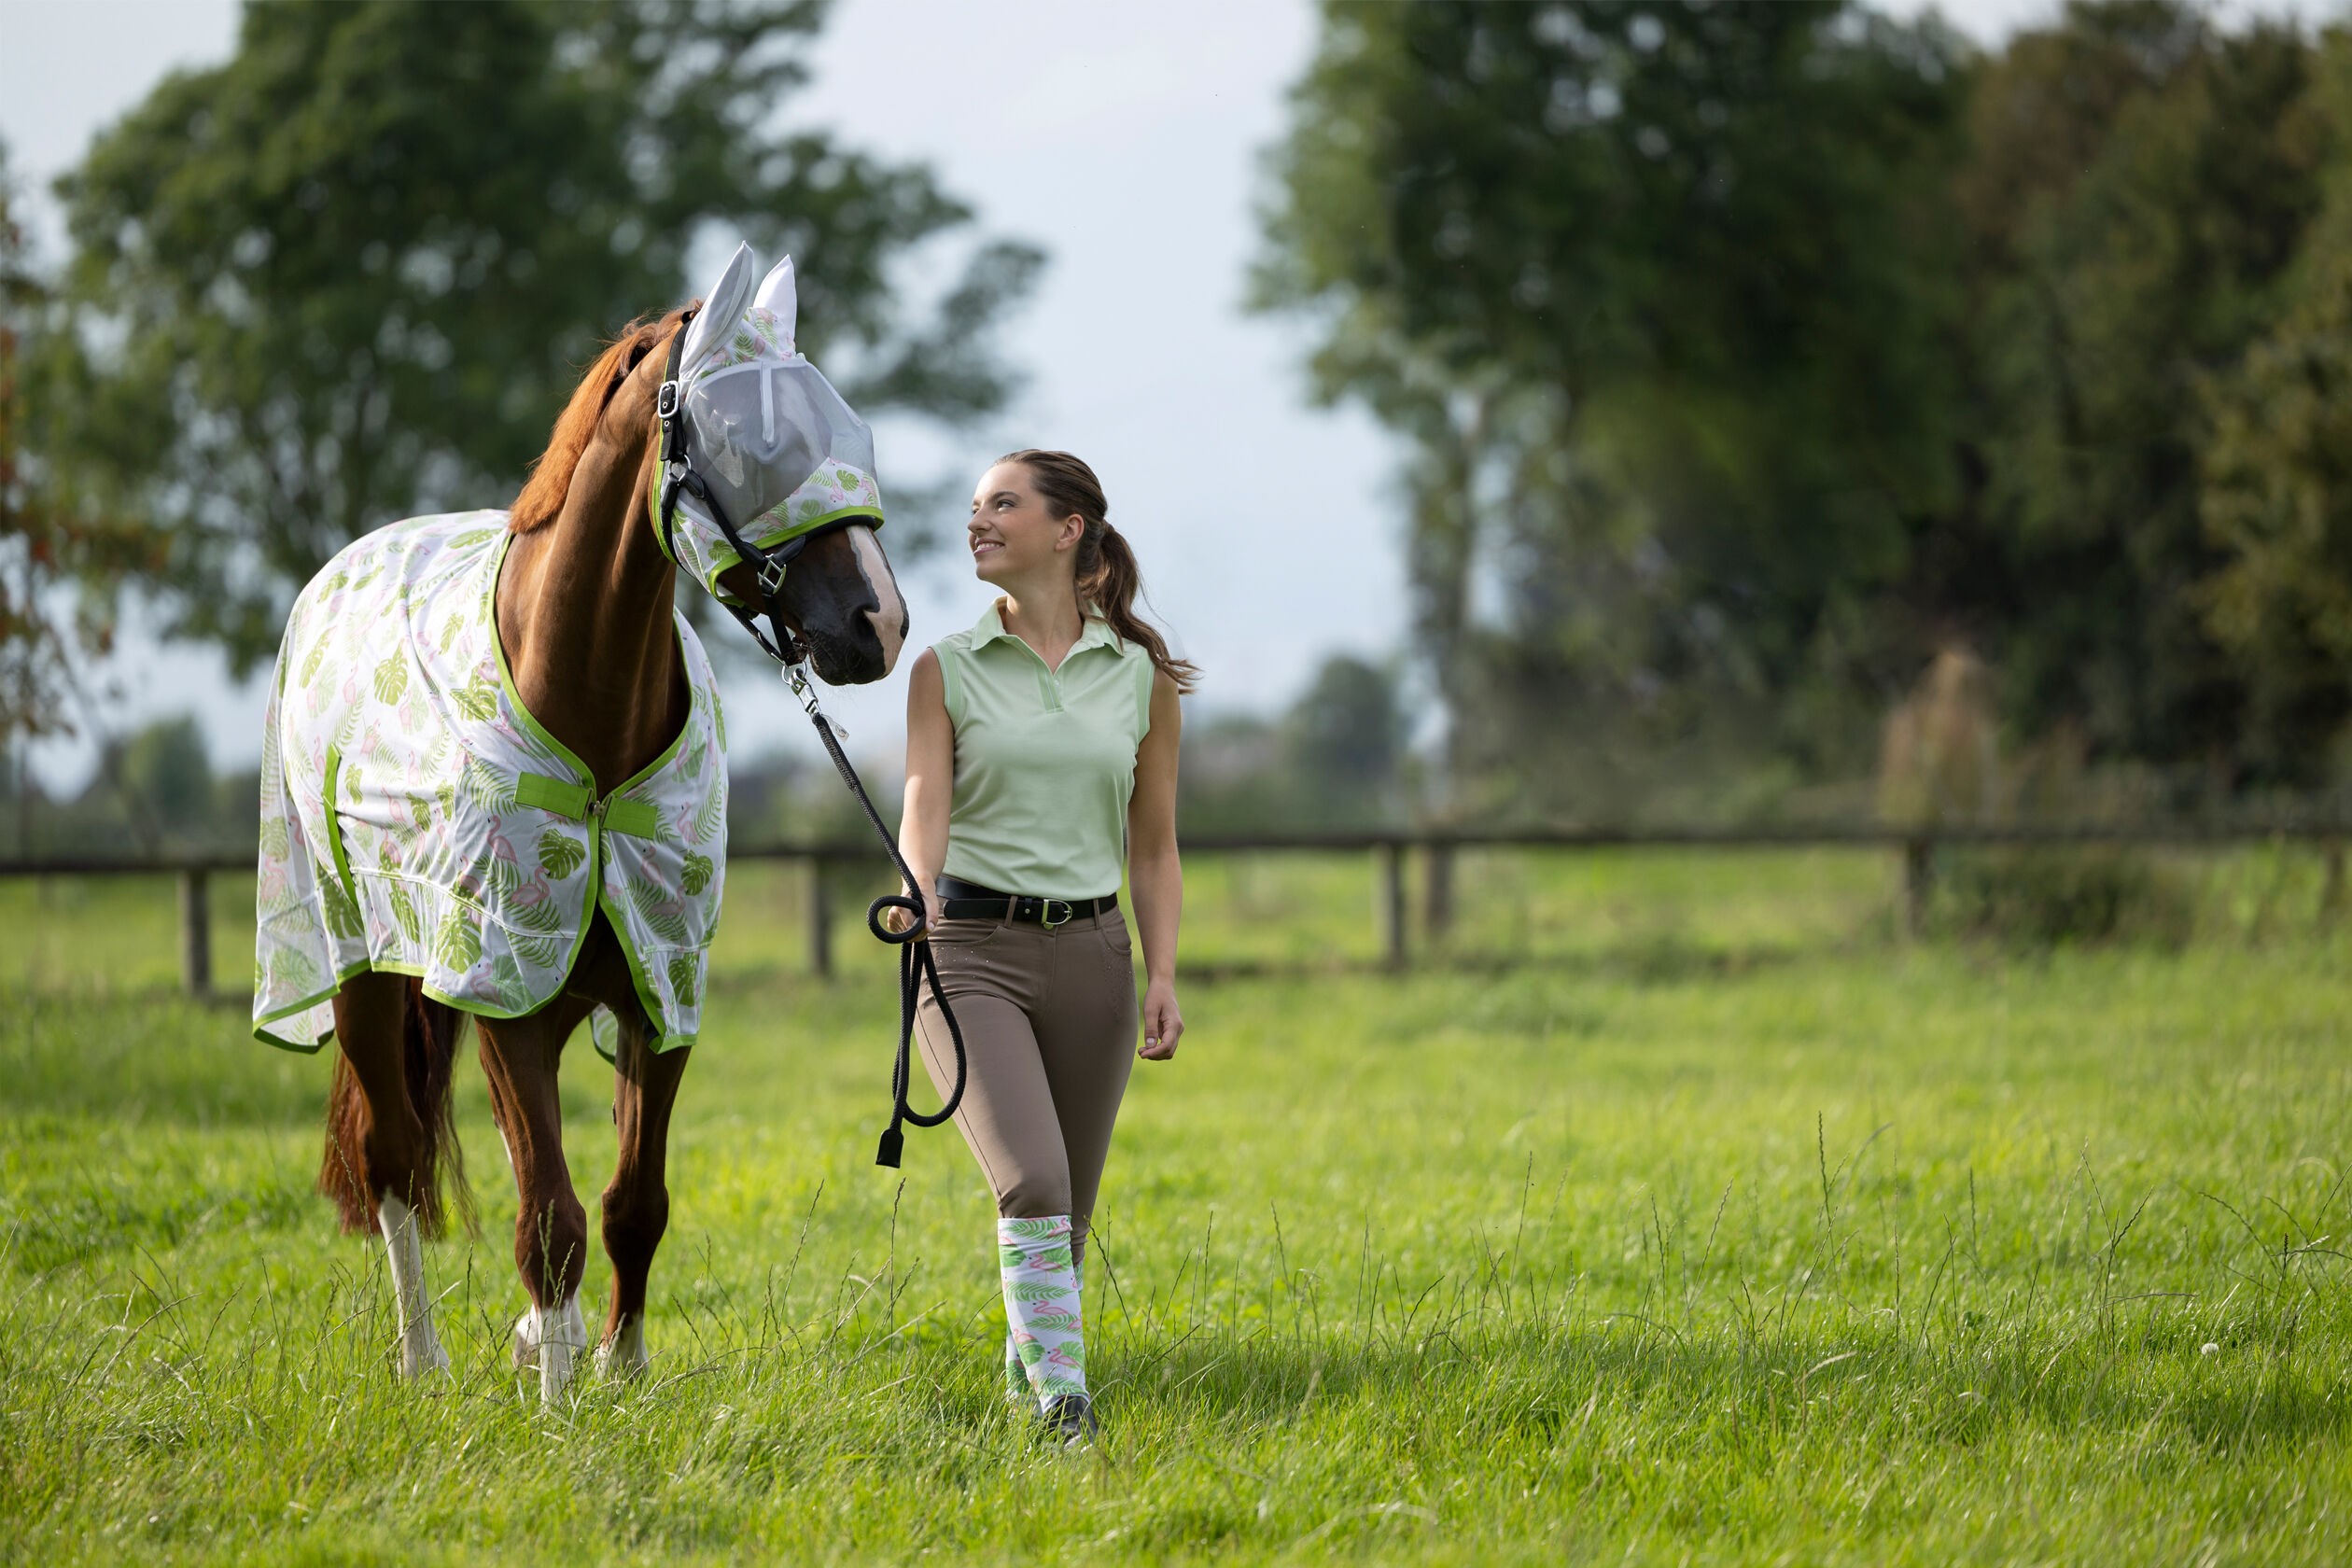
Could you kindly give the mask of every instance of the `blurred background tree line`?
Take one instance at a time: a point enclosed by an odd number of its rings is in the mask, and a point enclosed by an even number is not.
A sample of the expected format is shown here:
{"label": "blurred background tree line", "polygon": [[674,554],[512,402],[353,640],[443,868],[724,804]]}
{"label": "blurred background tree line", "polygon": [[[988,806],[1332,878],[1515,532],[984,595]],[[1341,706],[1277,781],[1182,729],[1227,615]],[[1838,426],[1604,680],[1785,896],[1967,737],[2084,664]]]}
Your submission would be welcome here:
{"label": "blurred background tree line", "polygon": [[1256,302],[1314,322],[1318,394],[1362,403],[1403,439],[1415,638],[1449,720],[1440,814],[1600,819],[1855,814],[1880,797],[1897,814],[2210,810],[2261,797],[2352,793],[2352,35],[2260,22],[2232,31],[2171,0],[2084,4],[1983,55],[1932,17],[1909,25],[1837,0],[1722,6],[1332,1],[1274,173]]}
{"label": "blurred background tree line", "polygon": [[[1316,395],[1363,404],[1397,435],[1413,623],[1384,662],[1335,656],[1285,712],[1216,715],[1188,735],[1184,818],[1197,830],[1437,820],[2050,816],[2352,805],[2352,40],[2261,21],[2230,30],[2171,0],[2083,3],[1986,54],[1947,28],[1833,0],[1325,3],[1319,49],[1270,162],[1254,305],[1310,323]],[[392,517],[508,498],[598,338],[686,287],[688,248],[714,226],[803,258],[807,342],[858,405],[964,427],[1004,405],[1013,383],[989,337],[1043,264],[1033,246],[991,235],[928,174],[778,123],[821,0],[297,4],[251,7],[230,62],[167,78],[60,184],[71,254],[48,276],[0,227],[0,729],[37,735],[94,710],[81,679],[129,592],[170,636],[217,642],[241,672],[267,661],[293,591],[346,539]],[[212,779],[195,728],[174,721],[111,743],[81,800],[48,804],[48,842],[244,836],[251,781]],[[821,826],[822,782],[775,758],[738,769],[738,824],[756,837]],[[919,309],[896,287],[906,258],[947,237],[962,271]],[[21,823],[35,795],[20,768],[7,786]]]}

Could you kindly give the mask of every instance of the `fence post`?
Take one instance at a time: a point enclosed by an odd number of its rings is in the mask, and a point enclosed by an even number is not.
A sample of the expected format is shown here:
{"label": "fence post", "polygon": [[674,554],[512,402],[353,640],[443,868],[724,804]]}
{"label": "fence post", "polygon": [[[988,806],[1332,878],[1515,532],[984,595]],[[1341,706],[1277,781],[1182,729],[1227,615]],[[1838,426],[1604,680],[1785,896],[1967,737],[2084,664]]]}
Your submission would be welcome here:
{"label": "fence post", "polygon": [[1908,839],[1904,846],[1904,917],[1907,934],[1914,938],[1924,933],[1933,880],[1932,841],[1923,836]]}
{"label": "fence post", "polygon": [[2322,918],[2334,919],[2345,912],[2346,889],[2346,854],[2344,837],[2331,833],[2323,840],[2324,874],[2320,905]]}
{"label": "fence post", "polygon": [[810,968],[817,977],[830,979],[833,973],[831,938],[831,914],[826,860],[820,855],[812,855],[807,862],[806,908]]}
{"label": "fence post", "polygon": [[1430,843],[1424,852],[1423,920],[1425,933],[1433,943],[1441,941],[1449,930],[1454,912],[1454,887],[1455,849],[1450,844]]}
{"label": "fence post", "polygon": [[200,1001],[209,998],[211,968],[208,917],[207,873],[199,867],[181,870],[178,882],[183,983],[188,996]]}
{"label": "fence post", "polygon": [[1392,971],[1403,971],[1407,959],[1407,909],[1405,881],[1406,849],[1402,842],[1387,841],[1379,846],[1380,878],[1379,909],[1384,964]]}

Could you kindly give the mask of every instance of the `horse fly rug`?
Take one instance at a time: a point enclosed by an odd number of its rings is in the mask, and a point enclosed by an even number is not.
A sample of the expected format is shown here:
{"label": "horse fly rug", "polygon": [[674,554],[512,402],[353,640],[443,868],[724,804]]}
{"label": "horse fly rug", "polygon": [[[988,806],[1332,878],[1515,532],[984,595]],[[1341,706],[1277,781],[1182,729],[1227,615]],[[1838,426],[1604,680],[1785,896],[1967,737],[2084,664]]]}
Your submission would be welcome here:
{"label": "horse fly rug", "polygon": [[[504,511],[478,511],[399,522],[360,539],[335,556],[296,600],[281,649],[266,724],[261,777],[255,1024],[259,1039],[296,1050],[315,1051],[333,1032],[330,998],[345,979],[370,970],[421,977],[427,993],[467,1012],[495,1018],[529,1015],[559,995],[599,907],[621,938],[659,1050],[692,1045],[697,1034],[707,953],[722,896],[727,790],[723,720],[705,651],[681,615],[676,626],[691,693],[691,714],[672,748],[637,776],[599,799],[590,770],[533,720],[514,693],[496,631],[495,590],[509,536]],[[611,1017],[599,1008],[594,1037],[608,1056],[616,1043]]]}

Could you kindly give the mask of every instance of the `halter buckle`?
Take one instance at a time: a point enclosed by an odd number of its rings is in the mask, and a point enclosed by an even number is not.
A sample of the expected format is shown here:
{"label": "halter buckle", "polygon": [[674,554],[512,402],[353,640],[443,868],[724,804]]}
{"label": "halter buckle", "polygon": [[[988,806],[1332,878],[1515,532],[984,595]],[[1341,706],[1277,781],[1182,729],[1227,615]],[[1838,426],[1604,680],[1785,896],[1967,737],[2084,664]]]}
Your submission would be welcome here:
{"label": "halter buckle", "polygon": [[674,419],[679,412],[679,383],[675,380],[666,380],[661,384],[657,393],[657,416],[665,421]]}

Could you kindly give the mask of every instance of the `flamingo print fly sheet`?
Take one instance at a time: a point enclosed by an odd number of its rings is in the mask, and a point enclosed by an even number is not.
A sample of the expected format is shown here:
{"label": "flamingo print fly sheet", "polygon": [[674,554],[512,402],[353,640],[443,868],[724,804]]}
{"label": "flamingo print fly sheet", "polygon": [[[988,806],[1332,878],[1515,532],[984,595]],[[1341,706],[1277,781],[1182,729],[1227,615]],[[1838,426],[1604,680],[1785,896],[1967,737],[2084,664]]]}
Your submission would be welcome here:
{"label": "flamingo print fly sheet", "polygon": [[[676,622],[692,707],[678,741],[646,770],[599,799],[591,772],[525,711],[508,678],[496,629],[495,587],[509,538],[504,511],[479,511],[406,520],[365,536],[337,554],[296,600],[279,656],[263,743],[254,1025],[259,1039],[296,1050],[316,1050],[334,1030],[330,999],[345,979],[367,970],[421,976],[427,993],[469,1013],[500,1018],[531,1014],[559,995],[599,907],[622,941],[659,1050],[693,1044],[722,886],[727,794],[723,721],[707,658],[682,615]],[[598,1017],[595,1039],[610,1054],[610,1018]]]}

